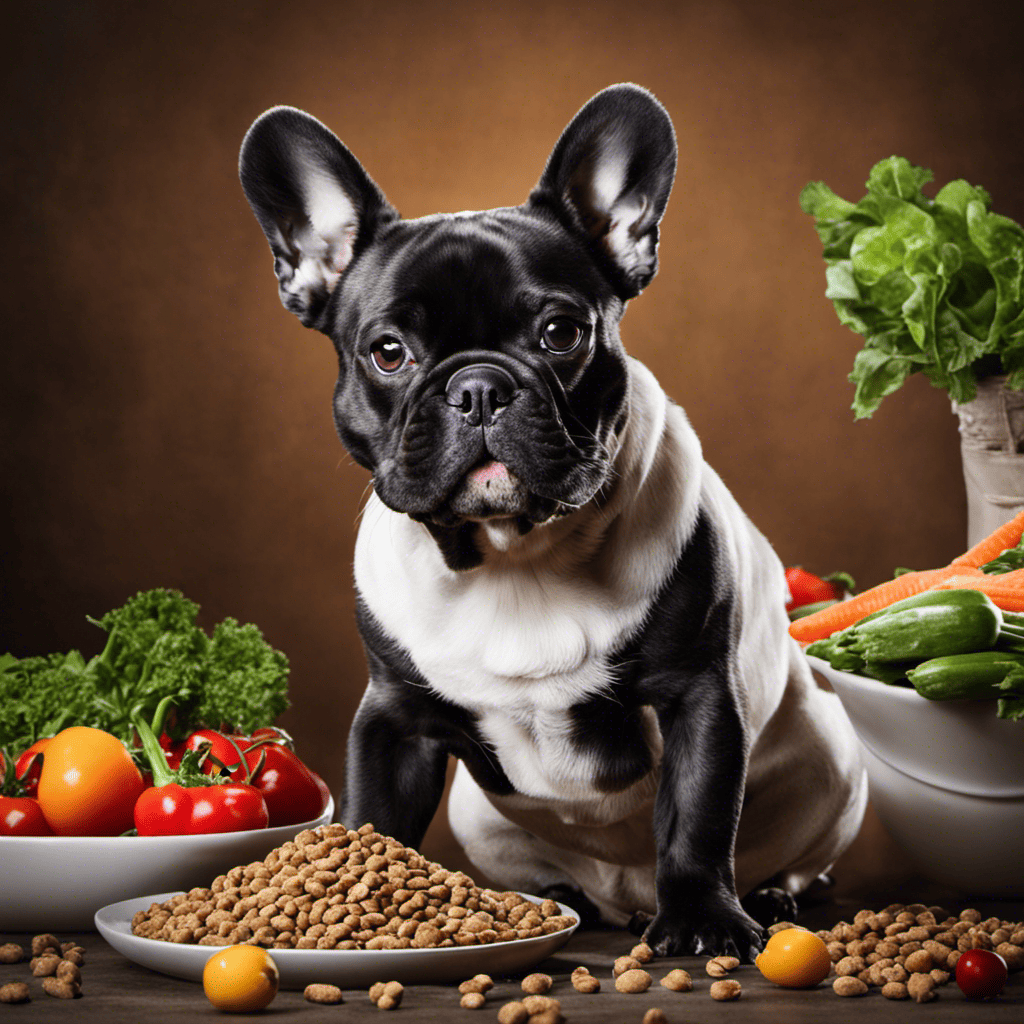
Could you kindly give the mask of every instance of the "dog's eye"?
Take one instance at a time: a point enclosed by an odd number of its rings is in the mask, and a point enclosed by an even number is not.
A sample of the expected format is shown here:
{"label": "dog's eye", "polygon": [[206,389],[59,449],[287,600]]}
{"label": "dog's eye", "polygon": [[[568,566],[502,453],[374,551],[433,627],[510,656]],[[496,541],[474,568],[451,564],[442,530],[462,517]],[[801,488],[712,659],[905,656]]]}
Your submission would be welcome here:
{"label": "dog's eye", "polygon": [[542,346],[553,353],[563,354],[571,351],[577,347],[583,337],[583,330],[573,321],[565,317],[559,317],[550,321],[544,329],[541,340]]}
{"label": "dog's eye", "polygon": [[392,374],[401,369],[407,363],[407,352],[405,346],[395,338],[385,336],[373,342],[370,348],[370,354],[375,364],[380,371],[386,374]]}

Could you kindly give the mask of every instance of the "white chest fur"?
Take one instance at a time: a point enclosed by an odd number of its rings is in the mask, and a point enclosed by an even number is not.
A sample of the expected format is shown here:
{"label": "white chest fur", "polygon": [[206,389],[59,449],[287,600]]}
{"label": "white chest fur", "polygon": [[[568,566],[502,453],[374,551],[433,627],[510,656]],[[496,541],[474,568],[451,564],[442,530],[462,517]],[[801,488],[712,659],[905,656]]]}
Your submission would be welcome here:
{"label": "white chest fur", "polygon": [[588,754],[570,741],[569,707],[609,687],[608,658],[641,623],[696,517],[702,461],[699,446],[680,409],[670,407],[648,371],[633,363],[629,425],[615,460],[619,483],[605,505],[591,505],[509,544],[485,545],[485,564],[467,572],[449,571],[426,527],[386,508],[374,495],[365,510],[356,549],[356,580],[361,596],[387,633],[407,650],[420,673],[438,695],[477,714],[481,733],[519,793],[544,800],[573,802],[603,799],[590,783],[597,767]]}

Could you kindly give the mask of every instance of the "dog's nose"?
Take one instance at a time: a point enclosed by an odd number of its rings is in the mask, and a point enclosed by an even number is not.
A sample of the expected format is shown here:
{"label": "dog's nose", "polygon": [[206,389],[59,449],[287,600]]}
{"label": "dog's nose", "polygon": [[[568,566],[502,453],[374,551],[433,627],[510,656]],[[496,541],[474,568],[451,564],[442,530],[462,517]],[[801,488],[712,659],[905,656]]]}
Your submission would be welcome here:
{"label": "dog's nose", "polygon": [[455,372],[446,385],[446,400],[449,405],[458,408],[469,426],[490,425],[499,411],[509,404],[517,388],[516,380],[505,370],[494,364],[479,363],[462,368]]}

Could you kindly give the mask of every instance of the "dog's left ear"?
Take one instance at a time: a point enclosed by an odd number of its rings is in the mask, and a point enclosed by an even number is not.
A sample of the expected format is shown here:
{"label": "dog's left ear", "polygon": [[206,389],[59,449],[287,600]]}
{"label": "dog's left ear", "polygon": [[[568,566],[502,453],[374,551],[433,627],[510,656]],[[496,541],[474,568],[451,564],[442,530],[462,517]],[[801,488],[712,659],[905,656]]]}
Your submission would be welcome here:
{"label": "dog's left ear", "polygon": [[634,84],[618,84],[597,94],[583,106],[561,135],[530,198],[530,204],[552,208],[562,220],[587,237],[623,299],[635,297],[653,277],[657,269],[658,228],[674,181],[677,147],[672,123],[663,106],[646,90]]}

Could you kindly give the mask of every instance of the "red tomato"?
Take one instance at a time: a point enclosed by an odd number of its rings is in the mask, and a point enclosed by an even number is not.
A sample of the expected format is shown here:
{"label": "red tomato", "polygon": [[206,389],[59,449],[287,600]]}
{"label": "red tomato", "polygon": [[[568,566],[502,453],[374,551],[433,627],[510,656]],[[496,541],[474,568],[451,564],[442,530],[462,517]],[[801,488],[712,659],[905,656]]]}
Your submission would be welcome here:
{"label": "red tomato", "polygon": [[23,752],[18,758],[15,765],[15,776],[23,785],[27,796],[34,797],[37,791],[39,777],[41,773],[43,761],[43,752],[52,738],[47,737],[38,740]]}
{"label": "red tomato", "polygon": [[221,770],[216,761],[220,762],[231,770],[229,774],[235,782],[246,778],[249,769],[239,757],[238,747],[244,752],[252,743],[247,737],[236,735],[229,736],[214,730],[204,729],[191,734],[185,744],[185,749],[197,752],[202,751],[208,743],[210,755],[204,763],[203,770],[207,775],[213,775]]}
{"label": "red tomato", "polygon": [[38,787],[38,802],[49,826],[56,835],[118,835],[132,828],[134,804],[144,788],[142,776],[123,743],[108,732],[88,727],[76,726],[64,730],[53,737],[46,749]]}
{"label": "red tomato", "polygon": [[821,601],[841,599],[843,595],[842,587],[808,572],[800,567],[790,567],[785,570],[786,580],[792,597],[786,605],[786,610]]}
{"label": "red tomato", "polygon": [[262,793],[253,786],[240,784],[228,784],[194,788],[189,790],[192,800],[191,816],[188,830],[189,834],[228,832],[264,828],[268,826],[268,811]]}
{"label": "red tomato", "polygon": [[968,999],[985,999],[1000,995],[1007,981],[1008,971],[1006,962],[999,954],[983,949],[972,949],[963,953],[956,964],[956,982]]}
{"label": "red tomato", "polygon": [[20,798],[0,796],[0,836],[52,836],[53,832],[47,823],[36,800],[29,797]]}
{"label": "red tomato", "polygon": [[265,758],[263,767],[253,778],[253,783],[262,793],[266,801],[271,827],[309,821],[319,816],[326,806],[330,795],[325,783],[317,778],[292,750],[280,744],[270,743],[246,749],[245,758],[250,770],[255,769],[261,757]]}
{"label": "red tomato", "polygon": [[179,835],[188,833],[192,809],[192,799],[187,788],[173,783],[160,787],[151,787],[144,790],[135,803],[133,814],[136,829],[139,836],[160,835]]}

